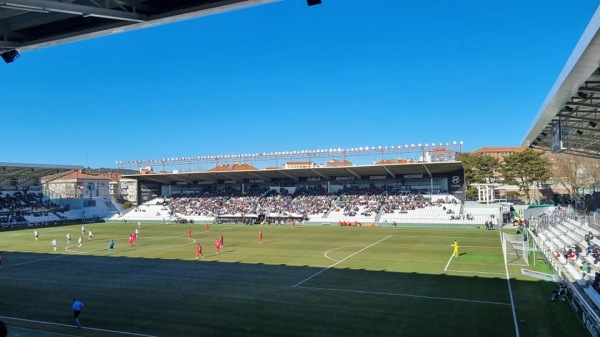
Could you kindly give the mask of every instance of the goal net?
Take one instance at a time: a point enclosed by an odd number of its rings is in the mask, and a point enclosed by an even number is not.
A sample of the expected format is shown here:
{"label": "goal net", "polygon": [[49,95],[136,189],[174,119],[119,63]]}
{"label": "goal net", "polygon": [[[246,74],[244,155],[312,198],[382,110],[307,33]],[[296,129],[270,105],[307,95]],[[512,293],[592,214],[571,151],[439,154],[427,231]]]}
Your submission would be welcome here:
{"label": "goal net", "polygon": [[514,265],[529,266],[529,252],[528,241],[524,240],[524,235],[515,235],[504,233],[502,233],[502,245],[504,257],[507,265]]}

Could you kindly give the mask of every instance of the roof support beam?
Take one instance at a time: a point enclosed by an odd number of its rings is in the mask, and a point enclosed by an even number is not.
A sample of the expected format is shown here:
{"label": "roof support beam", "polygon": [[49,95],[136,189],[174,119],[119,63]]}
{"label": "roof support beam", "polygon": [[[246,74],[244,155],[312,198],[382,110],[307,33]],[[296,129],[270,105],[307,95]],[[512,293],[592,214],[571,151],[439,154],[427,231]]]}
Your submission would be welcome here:
{"label": "roof support beam", "polygon": [[135,22],[145,22],[148,18],[144,15],[143,15],[116,10],[101,8],[47,0],[10,0],[8,1],[0,1],[0,7],[2,7],[27,11],[46,11],[54,13],[59,13],[94,17],[117,20]]}
{"label": "roof support beam", "polygon": [[[565,118],[567,120],[576,120],[593,122],[597,122],[599,118],[595,118],[579,116],[572,114],[568,114],[560,113],[556,115],[558,116],[557,117]],[[587,112],[588,116],[590,113],[591,112]]]}
{"label": "roof support beam", "polygon": [[584,92],[600,93],[600,88],[596,87],[591,88],[587,87],[581,87],[580,86],[579,91]]}
{"label": "roof support beam", "polygon": [[299,178],[296,176],[294,176],[285,172],[282,170],[280,170],[276,171],[287,177],[294,180],[295,181],[299,181]]}
{"label": "roof support beam", "polygon": [[345,168],[345,170],[352,174],[354,176],[358,179],[360,180],[361,178],[362,177],[348,168]]}
{"label": "roof support beam", "polygon": [[569,102],[565,104],[565,105],[577,107],[583,107],[596,109],[600,109],[600,104],[594,104],[575,102]]}
{"label": "roof support beam", "polygon": [[331,179],[330,178],[330,177],[315,170],[308,170],[313,173],[314,173],[327,180]]}
{"label": "roof support beam", "polygon": [[385,166],[382,167],[386,170],[386,172],[389,174],[395,179],[396,177],[396,175]]}

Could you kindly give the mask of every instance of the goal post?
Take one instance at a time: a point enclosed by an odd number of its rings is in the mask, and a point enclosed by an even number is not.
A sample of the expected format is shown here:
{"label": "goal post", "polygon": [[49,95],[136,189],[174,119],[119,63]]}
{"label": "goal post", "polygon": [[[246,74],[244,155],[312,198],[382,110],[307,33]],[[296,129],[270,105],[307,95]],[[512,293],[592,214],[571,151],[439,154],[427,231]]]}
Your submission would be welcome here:
{"label": "goal post", "polygon": [[502,235],[502,248],[506,263],[508,265],[529,266],[529,255],[530,250],[528,242],[523,235],[508,234],[503,232]]}

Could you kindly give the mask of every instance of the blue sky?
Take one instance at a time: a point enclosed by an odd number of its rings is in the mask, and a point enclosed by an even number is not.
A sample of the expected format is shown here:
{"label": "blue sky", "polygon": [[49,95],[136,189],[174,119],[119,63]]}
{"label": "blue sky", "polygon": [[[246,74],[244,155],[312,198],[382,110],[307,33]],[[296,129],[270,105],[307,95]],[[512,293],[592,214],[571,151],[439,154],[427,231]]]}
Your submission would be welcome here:
{"label": "blue sky", "polygon": [[115,167],[115,161],[330,148],[464,141],[466,151],[486,146],[520,146],[546,96],[597,7],[599,0],[472,1],[323,0],[323,5],[308,7],[304,0],[285,0],[281,2],[135,31],[22,53],[14,64],[0,64],[2,83],[2,133],[1,162],[85,165],[92,167]]}

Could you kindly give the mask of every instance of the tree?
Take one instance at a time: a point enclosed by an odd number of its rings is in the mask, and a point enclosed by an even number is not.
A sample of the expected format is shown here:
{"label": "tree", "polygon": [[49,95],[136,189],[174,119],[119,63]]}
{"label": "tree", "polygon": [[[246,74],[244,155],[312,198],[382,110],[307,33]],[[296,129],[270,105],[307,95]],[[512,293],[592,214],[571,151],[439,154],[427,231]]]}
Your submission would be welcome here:
{"label": "tree", "polygon": [[580,158],[583,160],[584,166],[587,176],[589,179],[589,188],[595,192],[600,185],[600,160],[593,158]]}
{"label": "tree", "polygon": [[465,173],[465,181],[467,189],[466,193],[467,199],[474,199],[477,195],[477,189],[471,185],[473,184],[478,183],[492,183],[495,179],[495,172],[499,171],[500,165],[498,159],[488,155],[461,153],[460,157]]}
{"label": "tree", "polygon": [[560,185],[566,189],[571,200],[574,201],[582,197],[583,188],[591,188],[594,182],[592,173],[596,172],[598,165],[598,161],[594,159],[566,154],[549,154],[547,156],[551,164],[551,173],[554,182]]}
{"label": "tree", "polygon": [[504,157],[504,164],[501,169],[506,184],[513,184],[518,186],[526,195],[528,203],[531,203],[530,192],[530,187],[533,185],[545,183],[550,177],[550,166],[548,158],[544,157],[544,153],[527,149],[526,151],[514,153],[508,156]]}

